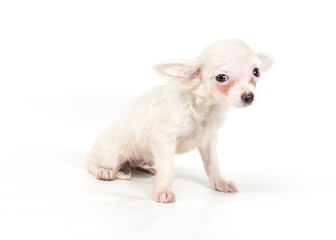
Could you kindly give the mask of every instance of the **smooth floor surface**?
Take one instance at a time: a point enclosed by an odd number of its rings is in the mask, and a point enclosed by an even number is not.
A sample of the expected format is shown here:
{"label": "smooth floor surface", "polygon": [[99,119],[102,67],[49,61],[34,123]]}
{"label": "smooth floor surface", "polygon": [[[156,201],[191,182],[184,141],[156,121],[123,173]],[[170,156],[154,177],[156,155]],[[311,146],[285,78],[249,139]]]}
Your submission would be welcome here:
{"label": "smooth floor surface", "polygon": [[1,154],[3,162],[0,171],[1,196],[0,215],[1,228],[0,239],[336,239],[335,222],[336,209],[335,178],[327,175],[318,175],[300,174],[287,171],[254,167],[244,168],[232,167],[224,170],[230,176],[230,180],[234,180],[240,191],[232,194],[217,192],[210,188],[200,161],[196,153],[178,156],[176,160],[176,174],[174,185],[177,201],[172,204],[160,204],[151,200],[154,183],[154,176],[134,170],[131,180],[101,181],[96,179],[86,171],[84,157],[79,153],[68,151],[37,151]]}

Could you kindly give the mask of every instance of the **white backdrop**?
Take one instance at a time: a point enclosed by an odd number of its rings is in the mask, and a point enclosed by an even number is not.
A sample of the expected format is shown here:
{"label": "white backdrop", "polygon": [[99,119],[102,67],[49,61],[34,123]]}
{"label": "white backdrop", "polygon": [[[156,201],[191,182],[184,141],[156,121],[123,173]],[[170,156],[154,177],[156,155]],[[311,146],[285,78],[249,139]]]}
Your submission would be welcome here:
{"label": "white backdrop", "polygon": [[[0,1],[0,103],[1,109],[0,140],[0,239],[205,239],[335,239],[336,189],[335,118],[335,74],[336,38],[334,30],[336,19],[331,1],[176,1],[13,1]],[[85,154],[99,131],[112,121],[133,98],[161,82],[151,69],[151,65],[163,60],[190,58],[196,57],[207,43],[226,37],[242,39],[255,48],[267,50],[275,60],[275,66],[258,81],[258,100],[250,108],[233,111],[220,133],[218,154],[221,160],[221,169],[225,177],[235,182],[241,192],[234,194],[227,194],[211,191],[197,152],[176,157],[176,175],[174,183],[177,202],[169,205],[159,204],[151,200],[154,178],[136,171],[130,181],[102,182],[88,174],[85,167]]]}

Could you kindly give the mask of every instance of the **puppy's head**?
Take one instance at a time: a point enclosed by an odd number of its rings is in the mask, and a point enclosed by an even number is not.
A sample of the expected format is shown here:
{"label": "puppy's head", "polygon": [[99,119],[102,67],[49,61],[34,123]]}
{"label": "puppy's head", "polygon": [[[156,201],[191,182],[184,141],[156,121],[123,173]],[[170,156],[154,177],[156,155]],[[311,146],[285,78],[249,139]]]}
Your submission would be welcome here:
{"label": "puppy's head", "polygon": [[261,74],[267,70],[272,64],[272,59],[266,54],[255,52],[251,49],[242,41],[228,39],[216,42],[206,47],[198,58],[191,60],[168,62],[158,64],[154,66],[155,70],[161,75],[167,78],[192,89],[196,95],[222,103],[238,107],[248,106],[253,102],[256,88],[256,84]]}

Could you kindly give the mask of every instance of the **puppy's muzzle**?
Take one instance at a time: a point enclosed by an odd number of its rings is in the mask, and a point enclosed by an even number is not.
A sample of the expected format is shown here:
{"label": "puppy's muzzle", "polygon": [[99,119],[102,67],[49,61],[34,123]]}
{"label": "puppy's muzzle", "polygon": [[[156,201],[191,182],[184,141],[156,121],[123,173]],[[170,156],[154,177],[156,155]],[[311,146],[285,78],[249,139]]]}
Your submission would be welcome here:
{"label": "puppy's muzzle", "polygon": [[252,92],[246,92],[242,94],[241,97],[241,98],[244,104],[245,103],[247,105],[251,104],[253,102],[254,98],[254,96]]}

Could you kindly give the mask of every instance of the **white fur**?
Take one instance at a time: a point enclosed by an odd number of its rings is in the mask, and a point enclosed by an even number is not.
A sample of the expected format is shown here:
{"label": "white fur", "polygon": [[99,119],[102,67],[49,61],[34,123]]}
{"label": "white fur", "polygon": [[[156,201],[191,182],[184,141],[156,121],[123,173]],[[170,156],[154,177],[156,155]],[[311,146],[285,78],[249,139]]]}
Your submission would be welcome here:
{"label": "white fur", "polygon": [[[216,154],[216,142],[217,132],[225,118],[229,106],[245,106],[241,99],[241,95],[245,92],[255,92],[255,83],[258,79],[252,74],[254,67],[260,67],[261,73],[272,65],[272,59],[264,54],[254,53],[244,42],[229,39],[216,42],[206,47],[198,58],[190,60],[166,62],[157,64],[154,68],[158,74],[167,79],[167,83],[151,90],[139,98],[123,113],[121,117],[99,135],[94,145],[88,154],[88,170],[98,178],[104,180],[112,180],[116,178],[127,179],[130,167],[140,167],[156,173],[156,185],[154,193],[154,200],[165,203],[174,201],[175,197],[171,187],[174,173],[173,161],[175,153],[180,154],[198,148],[211,185],[216,190],[226,192],[236,192],[236,187],[230,182],[226,182],[220,174]],[[227,82],[221,83],[216,81],[217,74],[225,74],[230,77]]]}

